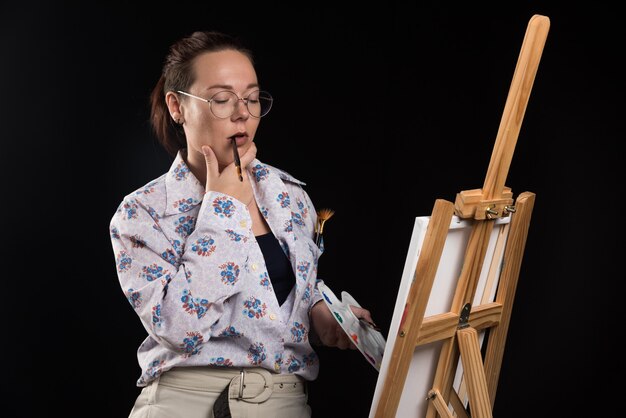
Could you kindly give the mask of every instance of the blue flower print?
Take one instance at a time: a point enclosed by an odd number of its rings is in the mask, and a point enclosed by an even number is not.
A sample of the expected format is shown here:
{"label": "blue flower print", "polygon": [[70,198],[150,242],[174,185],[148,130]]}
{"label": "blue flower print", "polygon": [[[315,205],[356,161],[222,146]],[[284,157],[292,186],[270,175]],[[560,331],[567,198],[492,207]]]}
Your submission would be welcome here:
{"label": "blue flower print", "polygon": [[294,232],[293,231],[293,223],[291,219],[286,221],[285,220],[284,227],[284,231],[288,233]]}
{"label": "blue flower print", "polygon": [[275,356],[275,366],[277,365],[279,368],[283,363],[283,357],[282,359],[283,354],[281,353],[276,353]]}
{"label": "blue flower print", "polygon": [[215,242],[213,238],[209,236],[204,236],[193,243],[191,248],[193,252],[194,252],[201,256],[206,257],[210,256],[215,250],[216,246],[214,244]]}
{"label": "blue flower print", "polygon": [[173,203],[173,208],[178,208],[179,212],[185,212],[192,208],[192,207],[197,205],[200,203],[198,200],[191,198],[187,198],[185,199],[181,199]]}
{"label": "blue flower print", "polygon": [[308,216],[309,212],[309,208],[305,206],[305,205],[298,197],[296,200],[296,204],[299,211],[300,216],[302,220],[302,225],[300,226],[304,226],[304,220],[306,220]]}
{"label": "blue flower print", "polygon": [[161,327],[163,320],[161,314],[161,306],[162,305],[158,304],[154,306],[153,306],[151,311],[152,313],[152,327],[153,329]]}
{"label": "blue flower print", "polygon": [[216,198],[213,202],[214,214],[222,218],[226,217],[231,218],[235,212],[235,207],[233,201],[227,197],[224,196]]}
{"label": "blue flower print", "polygon": [[301,227],[304,227],[305,225],[304,221],[302,217],[299,213],[291,212],[292,218],[291,217],[292,222]]}
{"label": "blue flower print", "polygon": [[298,276],[304,280],[306,281],[307,279],[308,274],[310,266],[310,262],[304,261],[300,261],[302,262],[299,262],[296,268]]}
{"label": "blue flower print", "polygon": [[166,275],[166,279],[169,279],[169,271],[164,269],[160,266],[155,263],[151,264],[153,265],[147,266],[142,267],[142,272],[139,276],[150,282],[158,279]]}
{"label": "blue flower print", "polygon": [[137,212],[138,206],[135,202],[134,200],[131,201],[123,204],[123,209],[126,213],[126,219],[129,219],[128,220],[137,218]]}
{"label": "blue flower print", "polygon": [[192,278],[191,280],[193,274],[191,270],[190,271],[188,267],[185,267],[184,270],[184,272],[187,283],[191,283],[192,282]]}
{"label": "blue flower print", "polygon": [[153,193],[155,190],[154,185],[158,182],[156,181],[152,181],[141,189],[135,192],[135,195],[145,195]]}
{"label": "blue flower print", "polygon": [[314,352],[312,352],[308,354],[310,355],[304,355],[303,360],[303,362],[306,367],[310,367],[316,364],[318,360],[317,354]]}
{"label": "blue flower print", "polygon": [[178,220],[174,222],[175,228],[176,233],[183,238],[185,238],[190,235],[193,231],[195,227],[195,218],[188,216],[180,216]]}
{"label": "blue flower print", "polygon": [[162,374],[163,366],[165,365],[165,361],[157,359],[151,362],[150,363],[146,371],[146,372],[150,377],[155,378],[156,378]]}
{"label": "blue flower print", "polygon": [[200,345],[204,342],[203,337],[201,333],[196,331],[191,332],[186,332],[187,338],[184,338],[182,343],[178,346],[184,351],[184,357],[190,357],[199,353],[201,349]]}
{"label": "blue flower print", "polygon": [[267,272],[263,272],[263,273],[259,275],[260,279],[260,285],[266,289],[267,290],[271,290],[271,283]]}
{"label": "blue flower print", "polygon": [[168,249],[160,255],[166,261],[175,266],[177,266],[178,261],[176,253],[171,249]]}
{"label": "blue flower print", "polygon": [[118,266],[118,272],[122,273],[130,269],[130,268],[132,264],[132,259],[127,252],[126,252],[122,250],[118,253],[116,263]]}
{"label": "blue flower print", "polygon": [[256,164],[252,169],[253,174],[257,182],[261,182],[261,181],[266,179],[269,173],[269,171],[267,167],[260,164]]}
{"label": "blue flower print", "polygon": [[186,179],[190,172],[189,168],[185,165],[185,164],[181,163],[177,165],[177,167],[173,170],[174,176],[174,177],[177,181],[181,181]]}
{"label": "blue flower print", "polygon": [[293,342],[300,342],[305,341],[307,340],[308,332],[304,324],[300,323],[296,321],[291,329],[292,339]]}
{"label": "blue flower print", "polygon": [[294,373],[299,370],[300,370],[301,366],[302,365],[300,360],[299,360],[292,354],[287,358],[288,372],[290,373]]}
{"label": "blue flower print", "polygon": [[298,198],[296,198],[296,204],[299,211],[303,219],[306,219],[308,215],[309,211],[308,207],[306,207],[304,203]]}
{"label": "blue flower print", "polygon": [[239,276],[240,270],[239,266],[232,262],[228,262],[218,266],[222,270],[220,273],[222,282],[225,284],[234,285],[237,281]]}
{"label": "blue flower print", "polygon": [[193,298],[191,291],[185,289],[181,298],[181,302],[183,302],[183,309],[190,314],[195,314],[199,320],[207,313],[208,308],[210,304],[207,299]]}
{"label": "blue flower print", "polygon": [[240,234],[236,233],[234,230],[230,229],[226,229],[225,231],[230,239],[231,240],[237,242],[247,242],[248,238],[247,236]]}
{"label": "blue flower print", "polygon": [[173,240],[171,243],[173,248],[178,256],[182,256],[182,254],[183,246],[182,246],[180,241],[178,240]]}
{"label": "blue flower print", "polygon": [[278,194],[276,201],[279,202],[281,207],[284,208],[288,207],[290,204],[290,198],[288,192],[285,191]]}
{"label": "blue flower print", "polygon": [[247,358],[252,365],[258,365],[262,363],[266,359],[267,355],[266,354],[266,350],[263,343],[258,342],[249,346]]}
{"label": "blue flower print", "polygon": [[137,291],[135,291],[131,288],[129,288],[126,293],[127,298],[131,305],[136,309],[140,307],[142,302],[141,293]]}
{"label": "blue flower print", "polygon": [[232,367],[233,365],[232,361],[230,359],[222,357],[211,357],[209,361],[209,365],[213,366],[222,367]]}
{"label": "blue flower print", "polygon": [[250,297],[248,300],[244,301],[244,310],[242,311],[244,315],[250,318],[254,318],[259,319],[265,316],[267,307],[265,303],[262,303],[262,301],[254,297]]}
{"label": "blue flower print", "polygon": [[221,331],[218,337],[228,337],[239,338],[245,335],[241,332],[237,331],[235,327],[234,326],[230,326]]}
{"label": "blue flower print", "polygon": [[311,297],[311,294],[312,284],[308,283],[303,293],[303,295],[301,299],[305,303],[309,301]]}
{"label": "blue flower print", "polygon": [[116,227],[112,227],[110,231],[112,240],[113,239],[120,239],[120,235],[118,229]]}
{"label": "blue flower print", "polygon": [[263,216],[267,221],[268,218],[268,210],[265,206],[261,206],[260,209],[260,211]]}

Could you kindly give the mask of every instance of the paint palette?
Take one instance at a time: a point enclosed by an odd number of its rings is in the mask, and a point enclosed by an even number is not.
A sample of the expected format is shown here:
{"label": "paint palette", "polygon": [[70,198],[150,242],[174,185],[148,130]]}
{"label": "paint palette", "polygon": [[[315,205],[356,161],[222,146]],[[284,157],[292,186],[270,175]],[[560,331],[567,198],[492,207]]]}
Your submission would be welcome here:
{"label": "paint palette", "polygon": [[359,320],[350,308],[350,305],[357,307],[361,307],[355,299],[348,293],[343,290],[341,300],[337,297],[327,285],[319,282],[318,287],[324,298],[326,304],[341,327],[350,338],[369,363],[379,372],[381,365],[386,342],[381,333],[369,325]]}

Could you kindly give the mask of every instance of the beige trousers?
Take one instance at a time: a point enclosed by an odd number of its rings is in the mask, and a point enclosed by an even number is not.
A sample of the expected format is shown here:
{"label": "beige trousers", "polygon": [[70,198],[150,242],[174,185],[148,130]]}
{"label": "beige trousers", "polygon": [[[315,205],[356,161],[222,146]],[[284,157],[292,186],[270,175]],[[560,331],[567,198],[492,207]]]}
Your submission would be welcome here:
{"label": "beige trousers", "polygon": [[178,367],[165,372],[158,378],[142,389],[128,418],[214,418],[212,410],[216,398],[229,385],[229,405],[233,418],[311,418],[311,409],[307,403],[308,399],[306,381],[300,377],[292,374],[275,374],[261,368],[227,369],[208,367]]}

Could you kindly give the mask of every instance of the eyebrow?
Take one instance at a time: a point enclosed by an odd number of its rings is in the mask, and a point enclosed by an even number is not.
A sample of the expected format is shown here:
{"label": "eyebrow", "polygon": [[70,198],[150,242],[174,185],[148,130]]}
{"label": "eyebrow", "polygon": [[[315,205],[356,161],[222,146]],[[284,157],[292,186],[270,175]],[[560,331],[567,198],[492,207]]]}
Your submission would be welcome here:
{"label": "eyebrow", "polygon": [[[219,88],[230,90],[234,90],[233,86],[229,85],[217,84],[218,85],[213,85],[209,86],[206,90],[209,90]],[[258,83],[250,83],[246,88],[246,90],[251,88],[258,87],[259,87]]]}

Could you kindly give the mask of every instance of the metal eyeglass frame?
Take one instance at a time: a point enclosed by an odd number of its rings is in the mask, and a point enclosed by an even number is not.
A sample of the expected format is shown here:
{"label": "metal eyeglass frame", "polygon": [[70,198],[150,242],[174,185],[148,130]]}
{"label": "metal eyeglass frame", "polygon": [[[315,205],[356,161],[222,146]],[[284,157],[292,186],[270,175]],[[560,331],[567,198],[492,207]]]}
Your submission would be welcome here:
{"label": "metal eyeglass frame", "polygon": [[234,114],[236,110],[236,106],[233,107],[233,111],[230,115],[223,117],[217,116],[213,110],[211,106],[215,96],[223,92],[233,93],[238,99],[238,101],[242,101],[245,105],[247,110],[251,117],[256,118],[260,118],[267,115],[271,109],[273,104],[273,99],[272,95],[268,92],[263,90],[258,90],[259,93],[265,93],[270,99],[270,106],[265,114],[258,116],[253,115],[250,111],[248,104],[249,96],[244,98],[240,97],[234,92],[230,90],[222,90],[216,93],[209,99],[205,99],[201,97],[179,90],[176,92],[199,100],[200,100],[209,104],[210,111],[216,118],[221,119],[226,119],[230,117]]}

